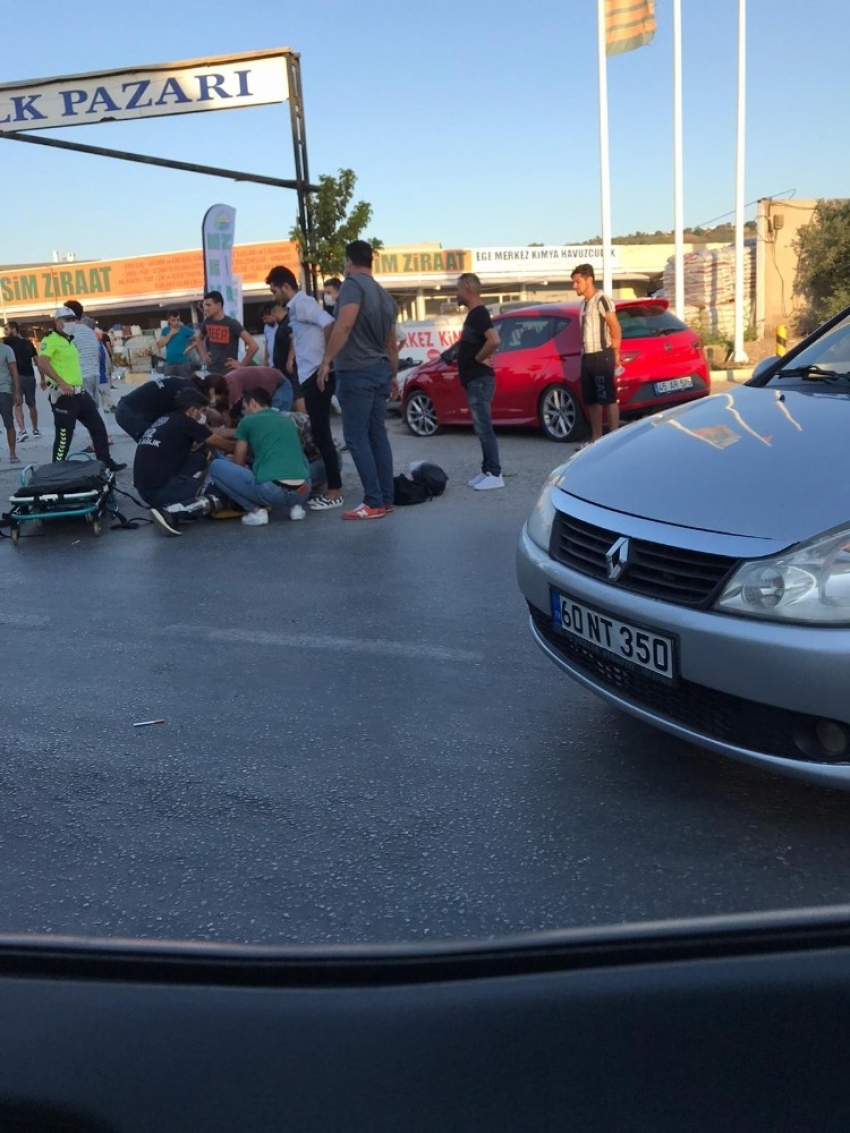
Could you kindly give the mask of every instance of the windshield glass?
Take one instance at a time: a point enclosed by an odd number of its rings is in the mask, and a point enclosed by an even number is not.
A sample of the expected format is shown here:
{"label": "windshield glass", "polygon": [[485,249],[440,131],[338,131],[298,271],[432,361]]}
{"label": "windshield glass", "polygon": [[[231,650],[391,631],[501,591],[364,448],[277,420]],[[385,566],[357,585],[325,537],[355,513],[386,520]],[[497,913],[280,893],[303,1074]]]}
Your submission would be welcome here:
{"label": "windshield glass", "polygon": [[617,314],[622,330],[623,340],[647,337],[661,337],[687,330],[687,326],[666,308],[647,304],[646,306],[630,306],[618,308]]}
{"label": "windshield glass", "polygon": [[[805,397],[742,388],[749,365],[730,366],[734,325],[753,361],[775,345],[749,337],[786,321],[793,350],[798,304],[796,244],[818,201],[764,199],[747,208],[744,289],[733,266],[735,225],[724,221],[687,231],[683,317],[674,314],[676,253],[666,97],[673,80],[671,3],[656,3],[657,40],[611,62],[614,241],[602,247],[597,182],[600,3],[400,8],[386,4],[289,5],[284,50],[282,6],[206,0],[203,9],[151,0],[142,8],[96,0],[74,16],[9,8],[1,101],[3,239],[0,245],[0,573],[3,686],[0,776],[0,932],[299,945],[488,940],[510,934],[840,903],[850,894],[849,797],[696,745],[701,727],[721,746],[781,742],[778,759],[824,750],[850,776],[850,696],[826,700],[824,688],[850,655],[818,621],[846,610],[850,504],[841,401],[850,388],[811,381]],[[844,41],[825,14],[791,34],[766,2],[754,23],[751,76],[763,139],[749,154],[752,191],[779,191],[799,164],[812,197],[840,185],[842,144],[811,157],[828,120],[776,64],[792,42],[795,68],[816,76],[819,105],[841,107]],[[707,129],[692,122],[688,221],[708,220],[732,207],[734,117],[720,106]],[[728,5],[688,3],[692,96],[730,96]],[[850,372],[850,319],[797,360]],[[603,316],[580,318],[590,282],[618,308],[622,343]],[[800,631],[775,681],[755,646]],[[485,141],[487,130],[513,122],[508,150]],[[701,44],[712,44],[712,87],[702,83]],[[653,711],[674,721],[667,731],[646,724]],[[804,678],[813,703],[793,699]],[[814,149],[789,161],[802,137]]]}
{"label": "windshield glass", "polygon": [[[783,377],[783,373],[790,372],[790,376],[798,376],[805,381],[807,376],[816,377],[819,372],[824,372],[832,376],[837,375],[842,377],[850,375],[850,316],[839,323],[804,350],[791,359],[773,376],[768,384],[772,386],[779,385],[787,386],[790,377]],[[809,367],[813,368],[811,376],[803,372]]]}

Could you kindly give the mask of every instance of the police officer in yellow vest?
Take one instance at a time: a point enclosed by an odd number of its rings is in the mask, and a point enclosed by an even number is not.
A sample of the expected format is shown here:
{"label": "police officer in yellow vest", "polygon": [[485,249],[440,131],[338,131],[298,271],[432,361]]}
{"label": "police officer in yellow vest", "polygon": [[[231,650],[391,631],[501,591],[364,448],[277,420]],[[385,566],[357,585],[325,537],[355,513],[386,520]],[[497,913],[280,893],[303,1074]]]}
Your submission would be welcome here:
{"label": "police officer in yellow vest", "polygon": [[96,457],[108,468],[117,472],[127,466],[113,461],[110,455],[106,426],[91,395],[85,390],[79,354],[73,339],[73,332],[76,321],[75,313],[69,307],[59,307],[54,314],[55,329],[42,340],[37,364],[41,375],[41,389],[50,389],[49,396],[54,417],[55,433],[52,459],[55,463],[68,457],[77,419],[81,422],[90,433]]}

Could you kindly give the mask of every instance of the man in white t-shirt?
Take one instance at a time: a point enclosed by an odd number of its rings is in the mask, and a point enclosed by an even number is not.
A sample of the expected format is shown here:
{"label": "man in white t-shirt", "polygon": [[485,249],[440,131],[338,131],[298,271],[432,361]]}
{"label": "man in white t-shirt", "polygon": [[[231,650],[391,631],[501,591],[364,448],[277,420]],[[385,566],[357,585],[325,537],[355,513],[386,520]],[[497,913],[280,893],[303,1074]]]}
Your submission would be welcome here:
{"label": "man in white t-shirt", "polygon": [[620,365],[620,351],[622,332],[613,301],[601,291],[596,289],[594,267],[589,264],[581,264],[573,271],[571,276],[576,293],[583,301],[581,311],[582,351],[581,368],[581,383],[582,397],[591,423],[591,442],[598,440],[602,434],[603,407],[607,406],[610,432],[619,428],[619,411],[616,386],[616,372]]}
{"label": "man in white t-shirt", "polygon": [[96,334],[91,325],[92,320],[84,315],[82,305],[74,300],[69,300],[65,306],[74,314],[74,319],[65,319],[65,334],[72,336],[79,354],[85,388],[98,407],[100,400],[100,344]]}
{"label": "man in white t-shirt", "polygon": [[317,383],[317,375],[334,320],[313,297],[300,290],[296,276],[287,267],[277,266],[270,271],[266,281],[277,300],[287,307],[301,392],[310,421],[313,440],[320,453],[325,467],[327,486],[324,492],[310,500],[308,506],[313,510],[333,510],[343,506],[341,473],[338,454],[331,430],[331,401],[335,386],[331,376],[320,390]]}

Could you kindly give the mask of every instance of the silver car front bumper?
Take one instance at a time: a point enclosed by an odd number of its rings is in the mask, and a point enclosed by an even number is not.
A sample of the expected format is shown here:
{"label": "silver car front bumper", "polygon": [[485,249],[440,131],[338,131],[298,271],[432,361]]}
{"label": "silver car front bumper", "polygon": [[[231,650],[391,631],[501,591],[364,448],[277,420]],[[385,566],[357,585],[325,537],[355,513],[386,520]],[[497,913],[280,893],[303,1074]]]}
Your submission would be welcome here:
{"label": "silver car front bumper", "polygon": [[[837,721],[850,728],[850,630],[764,622],[675,605],[642,596],[579,573],[555,561],[529,538],[523,527],[517,553],[518,584],[530,607],[532,636],[547,656],[573,679],[621,709],[683,739],[771,770],[850,788],[850,754],[832,759],[815,741],[817,721]],[[675,638],[678,672],[676,684],[665,686],[565,634],[552,624],[551,591],[556,591],[619,619]]]}

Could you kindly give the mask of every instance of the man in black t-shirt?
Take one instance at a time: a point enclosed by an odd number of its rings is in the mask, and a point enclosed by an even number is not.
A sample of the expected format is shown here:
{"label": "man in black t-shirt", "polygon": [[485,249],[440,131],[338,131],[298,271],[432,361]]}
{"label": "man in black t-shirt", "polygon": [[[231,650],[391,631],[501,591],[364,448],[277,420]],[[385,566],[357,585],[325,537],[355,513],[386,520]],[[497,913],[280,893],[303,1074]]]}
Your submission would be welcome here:
{"label": "man in black t-shirt", "polygon": [[468,310],[459,342],[457,362],[459,378],[467,398],[475,432],[481,444],[482,452],[481,473],[468,482],[475,490],[486,490],[504,487],[497,443],[492,424],[491,405],[495,391],[495,379],[491,357],[501,343],[489,312],[482,302],[480,280],[474,273],[465,273],[458,278],[457,289],[458,304],[466,306]]}
{"label": "man in black t-shirt", "polygon": [[235,451],[235,443],[213,432],[206,423],[205,411],[207,402],[203,394],[191,388],[178,393],[174,411],[156,420],[138,441],[133,472],[135,489],[151,509],[152,517],[161,530],[170,535],[182,535],[177,525],[175,514],[206,514],[220,506],[220,501],[213,497],[201,497],[207,462],[207,449],[212,448],[227,453]]}
{"label": "man in black t-shirt", "polygon": [[294,407],[298,411],[304,411],[303,403],[300,407],[294,403],[304,402],[298,372],[294,346],[292,326],[289,313],[284,303],[276,301],[271,310],[278,320],[274,341],[272,365],[282,373],[292,387],[292,397],[288,406],[275,405],[279,410],[286,411]]}
{"label": "man in black t-shirt", "polygon": [[[194,347],[198,351],[206,368],[212,373],[223,374],[229,369],[250,365],[259,348],[257,343],[239,321],[225,314],[223,295],[217,291],[209,291],[204,295],[203,306],[204,319],[199,330],[187,346],[187,355]],[[237,357],[240,338],[245,345],[245,355],[241,361]]]}
{"label": "man in black t-shirt", "polygon": [[115,418],[118,425],[137,442],[154,422],[174,411],[176,407],[176,398],[183,390],[193,390],[198,388],[193,379],[173,376],[162,378],[157,378],[147,382],[122,397],[115,410]]}
{"label": "man in black t-shirt", "polygon": [[17,440],[22,441],[28,438],[23,409],[24,402],[29,410],[34,437],[40,437],[36,405],[36,380],[33,361],[37,356],[37,350],[31,341],[20,333],[20,325],[15,321],[9,321],[7,325],[7,334],[3,342],[11,348],[15,356],[22,398],[22,404],[14,406],[14,413],[18,428]]}

